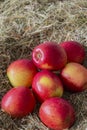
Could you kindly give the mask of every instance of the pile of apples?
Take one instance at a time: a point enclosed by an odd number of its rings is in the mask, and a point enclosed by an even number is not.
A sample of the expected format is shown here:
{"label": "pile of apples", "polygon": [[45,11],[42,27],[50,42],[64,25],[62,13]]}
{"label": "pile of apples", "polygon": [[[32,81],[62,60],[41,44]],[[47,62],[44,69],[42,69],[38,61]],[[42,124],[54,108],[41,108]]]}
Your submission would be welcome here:
{"label": "pile of apples", "polygon": [[85,56],[85,50],[83,46],[79,43],[75,41],[67,41],[59,44],[55,42],[45,42],[38,45],[33,49],[32,56],[32,60],[28,59],[20,59],[13,62],[8,66],[7,71],[7,75],[12,86],[13,86],[3,97],[1,103],[1,109],[9,114],[13,117],[17,117],[18,118],[23,117],[27,115],[33,111],[35,107],[37,102],[39,102],[40,106],[38,115],[41,121],[48,127],[54,130],[62,130],[68,128],[69,128],[74,124],[75,120],[75,111],[71,103],[66,100],[66,99],[62,98],[64,91],[68,91],[71,93],[81,92],[87,89],[87,70],[82,64],[84,60]]}

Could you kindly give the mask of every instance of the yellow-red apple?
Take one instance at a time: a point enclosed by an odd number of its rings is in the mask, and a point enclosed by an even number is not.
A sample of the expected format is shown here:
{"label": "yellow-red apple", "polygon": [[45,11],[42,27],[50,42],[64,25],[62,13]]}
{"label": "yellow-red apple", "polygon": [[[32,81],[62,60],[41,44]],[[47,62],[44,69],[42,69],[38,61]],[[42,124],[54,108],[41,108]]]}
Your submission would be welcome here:
{"label": "yellow-red apple", "polygon": [[58,70],[64,67],[67,62],[67,56],[65,50],[58,44],[54,42],[45,42],[41,44],[40,44],[34,48],[32,55],[32,58],[34,63],[38,68],[42,69],[57,70]]}
{"label": "yellow-red apple", "polygon": [[75,120],[75,111],[72,105],[66,100],[61,98],[55,97],[51,98],[50,98],[43,102],[39,110],[39,116],[42,122],[48,127],[54,130],[61,130],[70,128],[73,124]]}
{"label": "yellow-red apple", "polygon": [[48,70],[43,70],[39,72],[38,72],[35,76],[32,83],[32,89],[37,98],[39,102],[42,102],[51,97],[61,97],[63,94],[63,87],[62,83],[57,75],[52,72]]}
{"label": "yellow-red apple", "polygon": [[2,99],[1,103],[1,107],[3,111],[7,112],[9,114],[13,117],[19,117],[17,118],[23,117],[27,115],[33,111],[35,107],[36,103],[34,96],[30,89],[27,87],[16,87],[18,88],[13,88],[6,93]]}
{"label": "yellow-red apple", "polygon": [[60,74],[61,79],[63,84],[64,84],[64,88],[69,91],[74,92],[80,92],[86,89],[87,89],[87,69],[82,65],[78,63],[72,62],[70,63],[68,63],[62,70]]}
{"label": "yellow-red apple", "polygon": [[60,44],[65,50],[67,54],[67,58],[68,62],[73,62],[82,63],[84,61],[85,55],[85,50],[83,46],[78,42],[74,41],[66,41],[64,42],[63,42]]}
{"label": "yellow-red apple", "polygon": [[32,83],[33,78],[37,72],[36,66],[33,64],[32,60],[24,59],[19,59],[21,60],[17,60],[11,63],[8,68],[7,71],[7,75],[11,83],[14,87],[25,86],[26,87],[30,87]]}

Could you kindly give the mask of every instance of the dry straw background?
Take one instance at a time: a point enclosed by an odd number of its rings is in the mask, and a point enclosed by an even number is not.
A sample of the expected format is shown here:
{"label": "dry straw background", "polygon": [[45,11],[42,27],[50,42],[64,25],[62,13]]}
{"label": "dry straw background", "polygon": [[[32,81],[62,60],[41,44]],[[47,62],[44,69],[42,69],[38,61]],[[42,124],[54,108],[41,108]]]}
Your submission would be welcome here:
{"label": "dry straw background", "polygon": [[[55,41],[59,43],[66,40],[75,40],[79,42],[84,45],[86,52],[87,40],[87,0],[34,0],[0,0],[0,99],[1,101],[3,95],[11,88],[11,86],[6,75],[6,70],[9,64],[13,61],[17,59],[24,58],[31,58],[31,53],[33,48],[38,44],[44,41]],[[37,115],[38,115],[38,109],[39,105],[37,105],[37,106],[33,113],[21,119],[12,118],[7,114],[3,112],[0,109],[0,130],[50,130],[43,124],[42,124]],[[64,93],[64,98],[69,100],[73,105],[76,111],[76,121],[74,125],[68,130],[87,130],[87,91],[83,91],[85,92],[74,94]],[[87,67],[86,60],[87,62],[87,56],[85,59],[84,66]]]}

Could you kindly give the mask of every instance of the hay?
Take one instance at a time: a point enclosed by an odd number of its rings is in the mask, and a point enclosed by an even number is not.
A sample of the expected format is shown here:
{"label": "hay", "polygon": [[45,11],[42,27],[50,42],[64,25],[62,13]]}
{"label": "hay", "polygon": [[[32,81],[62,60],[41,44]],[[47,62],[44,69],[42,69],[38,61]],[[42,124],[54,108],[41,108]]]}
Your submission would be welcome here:
{"label": "hay", "polygon": [[[33,48],[38,44],[44,41],[55,41],[59,43],[62,41],[69,40],[75,40],[79,42],[85,46],[85,50],[87,51],[87,0],[71,0],[73,1],[67,0],[59,0],[61,1],[53,0],[44,0],[43,2],[40,0],[2,0],[4,1],[0,1],[0,99],[2,99],[2,97],[11,87],[11,86],[6,75],[6,70],[9,64],[13,61],[17,59],[24,58],[31,58],[31,53]],[[38,111],[38,105],[35,110],[32,114],[27,116],[22,119],[14,119],[12,118],[8,115],[0,110],[0,130],[49,130],[39,119],[37,115]],[[69,100],[73,105],[75,107],[76,113],[76,121],[75,123],[70,130],[86,130],[87,126],[87,91],[84,92],[75,94],[64,93],[64,98]],[[86,57],[84,65],[87,66],[87,60],[86,62],[87,57]]]}

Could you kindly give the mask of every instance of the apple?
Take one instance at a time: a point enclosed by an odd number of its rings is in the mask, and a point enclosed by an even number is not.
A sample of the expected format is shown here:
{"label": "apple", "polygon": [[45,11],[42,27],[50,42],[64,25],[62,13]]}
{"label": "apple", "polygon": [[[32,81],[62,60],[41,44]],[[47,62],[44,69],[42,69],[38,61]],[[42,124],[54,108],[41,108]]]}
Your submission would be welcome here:
{"label": "apple", "polygon": [[51,97],[61,97],[63,94],[63,87],[62,83],[57,75],[52,72],[48,70],[43,70],[39,72],[38,72],[35,76],[32,83],[32,89],[34,93],[35,94],[37,99],[38,99],[38,101],[42,103],[42,102]]}
{"label": "apple", "polygon": [[85,50],[83,46],[78,42],[74,41],[67,41],[63,42],[59,45],[62,45],[60,46],[64,48],[67,54],[67,58],[68,62],[72,62],[83,63],[85,56]]}
{"label": "apple", "polygon": [[87,69],[82,65],[78,63],[72,62],[69,63],[62,69],[60,73],[60,77],[62,81],[63,85],[64,83],[64,88],[69,91],[72,92],[80,92],[86,89],[87,89]]}
{"label": "apple", "polygon": [[6,112],[12,116],[12,117],[16,117],[18,118],[23,117],[27,115],[33,111],[35,107],[36,103],[34,96],[30,89],[27,87],[16,87],[18,88],[13,88],[6,93],[3,97],[1,102],[1,106],[2,110]]}
{"label": "apple", "polygon": [[72,105],[66,100],[61,98],[55,97],[51,98],[50,98],[45,101],[41,104],[41,106],[39,110],[39,116],[42,122],[48,127],[54,130],[61,130],[70,128],[73,124],[75,120],[75,111]]}
{"label": "apple", "polygon": [[55,42],[46,42],[42,43],[35,47],[32,53],[32,58],[34,63],[38,68],[43,69],[54,70],[58,70],[64,67],[67,62],[67,56],[65,51],[60,45]]}
{"label": "apple", "polygon": [[37,72],[36,66],[34,64],[32,60],[24,59],[20,59],[18,60],[17,60],[11,63],[7,69],[7,75],[11,83],[14,87],[25,86],[26,87],[30,87],[32,83],[33,78]]}

